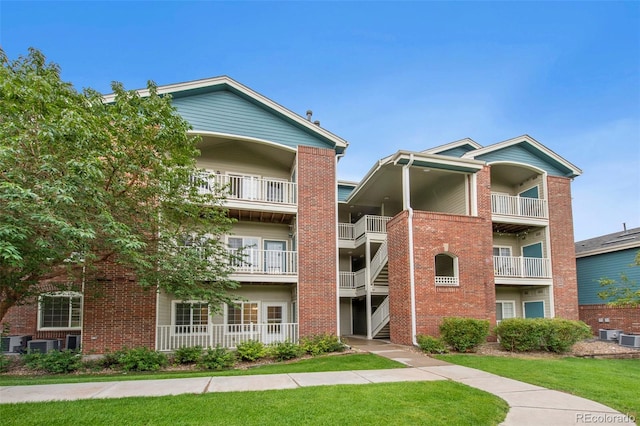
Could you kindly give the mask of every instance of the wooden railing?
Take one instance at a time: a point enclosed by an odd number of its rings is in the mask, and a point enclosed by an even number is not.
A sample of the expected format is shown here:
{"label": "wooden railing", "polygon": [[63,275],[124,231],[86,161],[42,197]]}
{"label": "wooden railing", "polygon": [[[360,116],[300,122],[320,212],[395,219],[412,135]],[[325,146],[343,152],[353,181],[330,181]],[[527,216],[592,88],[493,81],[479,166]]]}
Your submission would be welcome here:
{"label": "wooden railing", "polygon": [[545,219],[548,218],[547,200],[543,199],[531,198],[492,193],[491,196],[491,203],[492,213],[500,215],[528,217]]}
{"label": "wooden railing", "polygon": [[339,223],[338,232],[339,238],[345,240],[354,240],[367,233],[373,233],[386,234],[386,224],[392,218],[385,216],[365,215],[354,224],[344,223]]}
{"label": "wooden railing", "polygon": [[389,297],[385,297],[385,298],[372,315],[371,322],[372,336],[375,336],[384,326],[388,320],[390,315],[389,301]]}
{"label": "wooden railing", "polygon": [[494,270],[495,276],[502,277],[527,278],[551,278],[550,259],[546,258],[515,257],[503,256],[493,256]]}
{"label": "wooden railing", "polygon": [[225,194],[227,199],[234,200],[254,201],[261,202],[292,205],[297,203],[297,186],[295,182],[291,182],[284,180],[262,178],[247,176],[238,176],[203,172],[192,178],[193,184],[197,186],[199,191],[204,193],[211,192],[216,192],[225,187]]}
{"label": "wooden railing", "polygon": [[385,241],[380,247],[376,253],[371,261],[370,265],[371,273],[371,279],[375,280],[378,275],[383,269],[385,265],[388,261],[388,253],[387,242]]}
{"label": "wooden railing", "polygon": [[297,275],[297,251],[265,250],[246,248],[241,251],[238,249],[227,249],[230,253],[239,258],[232,260],[232,265],[236,273],[262,274],[273,275]]}
{"label": "wooden railing", "polygon": [[240,343],[252,340],[259,341],[266,344],[289,341],[294,343],[298,342],[298,323],[282,323],[277,324],[213,325],[214,324],[191,326],[161,325],[157,327],[156,349],[160,351],[172,351],[184,347],[202,346],[206,348],[220,346],[227,348],[235,348]]}

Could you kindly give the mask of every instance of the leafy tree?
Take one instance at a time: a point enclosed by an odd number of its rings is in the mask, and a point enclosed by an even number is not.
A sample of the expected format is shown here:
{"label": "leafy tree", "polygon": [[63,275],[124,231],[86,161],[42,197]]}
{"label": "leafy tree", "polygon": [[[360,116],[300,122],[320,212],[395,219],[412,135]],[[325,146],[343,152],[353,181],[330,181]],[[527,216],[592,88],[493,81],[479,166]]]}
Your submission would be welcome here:
{"label": "leafy tree", "polygon": [[[629,307],[636,307],[640,306],[640,287],[638,283],[628,278],[627,274],[621,273],[619,282],[609,278],[602,278],[598,280],[600,285],[604,289],[597,294],[601,299],[610,301],[607,303],[612,306]],[[634,262],[631,266],[635,267],[640,266],[640,251],[638,251],[635,257]]]}
{"label": "leafy tree", "polygon": [[[59,66],[47,62],[42,52],[31,48],[28,55],[12,61],[0,49],[0,279],[0,321],[10,307],[27,302],[38,293],[40,284],[57,282],[63,288],[82,279],[93,280],[101,276],[100,266],[112,261],[131,269],[140,285],[153,288],[157,285],[180,298],[206,300],[216,306],[236,299],[228,293],[238,285],[228,278],[234,258],[227,251],[220,237],[229,231],[232,222],[222,206],[223,196],[197,190],[204,182],[199,178],[195,162],[198,138],[188,135],[189,124],[175,112],[168,96],[159,96],[153,82],[148,83],[148,96],[125,90],[120,83],[112,83],[115,99],[107,104],[101,94],[89,89],[79,92],[61,79]],[[184,249],[185,245],[195,245],[198,249]],[[217,188],[216,194],[224,194],[224,188]]]}

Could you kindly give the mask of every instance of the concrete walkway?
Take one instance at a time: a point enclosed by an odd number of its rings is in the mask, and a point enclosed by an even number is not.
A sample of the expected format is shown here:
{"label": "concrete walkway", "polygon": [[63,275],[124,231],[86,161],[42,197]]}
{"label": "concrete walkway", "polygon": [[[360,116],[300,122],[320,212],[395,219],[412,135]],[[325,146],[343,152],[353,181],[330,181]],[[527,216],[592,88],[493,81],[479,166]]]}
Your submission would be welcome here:
{"label": "concrete walkway", "polygon": [[0,387],[0,403],[36,402],[40,401],[175,395],[193,393],[276,390],[312,386],[417,381],[453,380],[499,396],[509,404],[510,409],[503,425],[577,425],[591,423],[602,425],[634,424],[626,416],[604,405],[582,398],[509,379],[466,367],[454,365],[428,357],[407,347],[376,341],[348,338],[348,343],[356,349],[373,353],[406,364],[409,368],[399,369],[285,374],[154,380]]}

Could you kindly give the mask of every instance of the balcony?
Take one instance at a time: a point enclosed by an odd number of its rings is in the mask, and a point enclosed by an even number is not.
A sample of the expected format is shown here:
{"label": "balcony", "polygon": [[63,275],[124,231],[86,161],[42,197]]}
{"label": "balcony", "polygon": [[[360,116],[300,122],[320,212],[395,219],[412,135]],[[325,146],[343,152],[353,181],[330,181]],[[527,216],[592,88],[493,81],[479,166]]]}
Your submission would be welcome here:
{"label": "balcony", "polygon": [[521,217],[537,219],[548,219],[548,215],[547,200],[535,198],[531,198],[494,193],[491,193],[491,204],[492,214],[497,215],[515,217]]}
{"label": "balcony", "polygon": [[262,250],[249,248],[241,251],[238,249],[227,249],[230,254],[237,257],[231,261],[234,269],[234,274],[251,275],[290,276],[297,276],[297,251],[271,250]]}
{"label": "balcony", "polygon": [[506,256],[493,256],[494,270],[495,277],[518,278],[527,278],[546,279],[551,278],[551,268],[550,259],[546,258],[516,257]]}
{"label": "balcony", "polygon": [[381,241],[386,239],[386,224],[392,218],[385,216],[365,215],[354,224],[348,223],[338,223],[338,236],[340,241],[349,241],[354,242],[366,234],[370,234],[379,235]]}
{"label": "balcony", "polygon": [[225,205],[230,208],[257,210],[263,209],[295,213],[297,202],[297,183],[289,181],[271,178],[262,178],[251,176],[239,176],[203,172],[191,179],[201,193],[215,193],[222,188],[227,191]]}

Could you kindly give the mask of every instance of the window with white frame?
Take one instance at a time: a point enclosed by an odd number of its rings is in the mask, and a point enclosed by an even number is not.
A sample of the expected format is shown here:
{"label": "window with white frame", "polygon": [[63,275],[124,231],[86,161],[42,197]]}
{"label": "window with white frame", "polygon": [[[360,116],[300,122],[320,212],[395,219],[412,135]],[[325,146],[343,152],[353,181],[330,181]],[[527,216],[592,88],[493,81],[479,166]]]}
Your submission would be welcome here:
{"label": "window with white frame", "polygon": [[82,307],[83,297],[81,293],[73,292],[57,292],[40,295],[39,299],[38,318],[38,329],[42,330],[51,329],[61,329],[76,330],[81,329],[82,319]]}
{"label": "window with white frame", "polygon": [[509,276],[517,274],[518,261],[512,257],[512,250],[510,246],[494,246],[493,249],[494,271],[495,275],[502,276]]}
{"label": "window with white frame", "polygon": [[209,320],[209,306],[206,302],[194,301],[188,301],[184,302],[180,301],[173,301],[173,315],[174,333],[179,334],[199,334],[206,333]]}
{"label": "window with white frame", "polygon": [[260,255],[259,256],[260,239],[256,237],[241,237],[236,236],[232,237],[228,237],[227,242],[229,249],[235,254],[242,254],[242,258],[232,260],[232,266],[234,266],[238,272],[251,271],[259,267]]}
{"label": "window with white frame", "polygon": [[258,324],[259,318],[259,306],[258,302],[238,302],[234,305],[227,305],[226,312],[226,323],[228,332],[235,333],[247,332],[252,331],[253,325]]}
{"label": "window with white frame", "polygon": [[436,255],[434,260],[435,272],[435,284],[443,286],[459,286],[458,269],[458,258],[447,253],[441,253]]}
{"label": "window with white frame", "polygon": [[515,301],[496,301],[496,320],[498,324],[504,319],[515,318]]}

